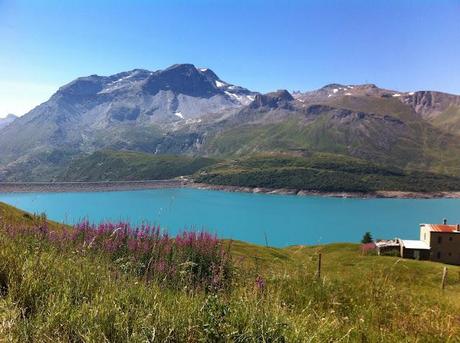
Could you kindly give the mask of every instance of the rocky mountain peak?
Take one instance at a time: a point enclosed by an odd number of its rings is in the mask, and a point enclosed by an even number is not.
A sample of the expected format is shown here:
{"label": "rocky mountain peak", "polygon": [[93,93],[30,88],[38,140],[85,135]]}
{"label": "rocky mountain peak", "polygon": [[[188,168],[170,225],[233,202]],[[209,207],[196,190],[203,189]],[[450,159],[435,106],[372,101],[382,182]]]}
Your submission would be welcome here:
{"label": "rocky mountain peak", "polygon": [[219,92],[218,88],[209,77],[210,73],[206,74],[202,73],[192,64],[176,64],[166,69],[152,73],[146,81],[143,87],[145,91],[151,94],[155,94],[162,90],[166,91],[170,90],[177,94],[182,94],[195,97],[209,98]]}
{"label": "rocky mountain peak", "polygon": [[[78,78],[61,87],[49,100],[33,109],[14,124],[3,128],[5,141],[16,135],[16,131],[24,131],[23,126],[34,132],[38,130],[43,133],[37,139],[41,143],[31,143],[31,147],[43,148],[55,141],[66,141],[73,147],[84,150],[96,143],[91,136],[95,131],[104,137],[107,130],[121,134],[128,130],[127,125],[132,128],[159,127],[167,126],[169,130],[177,130],[190,123],[201,121],[201,117],[237,110],[253,101],[256,94],[242,87],[236,86],[222,80],[209,68],[197,68],[192,64],[177,64],[163,70],[151,71],[143,69],[135,69],[108,76],[91,75]],[[122,146],[127,144],[123,138],[113,138],[122,140]],[[10,136],[5,136],[7,128]]]}
{"label": "rocky mountain peak", "polygon": [[197,68],[192,64],[188,63],[184,63],[180,64],[174,64],[167,68],[162,71],[163,73],[172,72],[177,72],[182,73],[186,72],[191,73],[197,72]]}

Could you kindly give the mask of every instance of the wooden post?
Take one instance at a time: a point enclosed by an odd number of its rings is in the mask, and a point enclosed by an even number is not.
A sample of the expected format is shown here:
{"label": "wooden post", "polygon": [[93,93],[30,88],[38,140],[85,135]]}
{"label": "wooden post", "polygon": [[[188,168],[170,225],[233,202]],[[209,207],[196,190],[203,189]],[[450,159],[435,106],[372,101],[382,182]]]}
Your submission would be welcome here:
{"label": "wooden post", "polygon": [[441,288],[443,291],[445,287],[445,283],[447,278],[447,267],[444,267],[443,270],[442,279]]}
{"label": "wooden post", "polygon": [[322,255],[320,252],[318,255],[318,259],[317,274],[317,278],[320,279],[321,275],[321,265]]}

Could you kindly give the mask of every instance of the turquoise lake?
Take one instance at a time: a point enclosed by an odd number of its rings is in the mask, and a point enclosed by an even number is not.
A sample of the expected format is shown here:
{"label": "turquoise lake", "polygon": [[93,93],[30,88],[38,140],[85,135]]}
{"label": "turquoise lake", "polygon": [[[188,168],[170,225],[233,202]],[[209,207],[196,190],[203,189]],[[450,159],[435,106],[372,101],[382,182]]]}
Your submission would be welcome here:
{"label": "turquoise lake", "polygon": [[35,213],[45,212],[50,219],[71,224],[86,218],[93,222],[126,220],[136,225],[143,221],[159,224],[173,234],[185,229],[202,229],[215,233],[220,237],[236,239],[262,244],[267,241],[269,245],[280,247],[297,244],[315,244],[335,242],[358,242],[365,231],[371,231],[375,238],[395,238],[418,239],[419,223],[432,222],[441,222],[444,217],[452,223],[460,222],[460,199],[352,199],[321,197],[309,197],[238,193],[180,188],[151,190],[79,193],[20,193],[0,194],[0,200],[27,211]]}

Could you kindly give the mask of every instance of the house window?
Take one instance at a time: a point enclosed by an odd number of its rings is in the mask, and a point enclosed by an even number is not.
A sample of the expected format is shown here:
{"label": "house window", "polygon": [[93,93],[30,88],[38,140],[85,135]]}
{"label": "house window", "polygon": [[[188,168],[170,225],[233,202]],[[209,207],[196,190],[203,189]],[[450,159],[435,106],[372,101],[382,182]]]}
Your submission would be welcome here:
{"label": "house window", "polygon": [[442,237],[440,236],[438,236],[438,244],[441,244],[442,242]]}
{"label": "house window", "polygon": [[441,257],[441,252],[437,252],[437,259],[440,259]]}

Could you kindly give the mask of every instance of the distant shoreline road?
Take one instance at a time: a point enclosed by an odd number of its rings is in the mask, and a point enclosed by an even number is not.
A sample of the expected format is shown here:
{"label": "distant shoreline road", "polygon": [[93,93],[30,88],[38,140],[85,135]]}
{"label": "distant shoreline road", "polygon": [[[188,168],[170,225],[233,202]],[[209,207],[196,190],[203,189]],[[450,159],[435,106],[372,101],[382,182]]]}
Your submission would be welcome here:
{"label": "distant shoreline road", "polygon": [[308,196],[320,196],[344,198],[389,198],[414,199],[460,198],[460,192],[416,192],[394,191],[379,191],[367,193],[359,192],[326,192],[311,190],[257,188],[233,186],[215,185],[196,183],[188,179],[182,178],[177,179],[159,180],[127,181],[109,181],[87,182],[0,182],[0,193],[19,193],[42,192],[95,192],[141,190],[171,188],[189,188],[235,192],[287,195]]}
{"label": "distant shoreline road", "polygon": [[92,192],[109,191],[132,190],[171,188],[183,187],[186,182],[178,179],[173,179],[171,180],[157,180],[135,181],[109,181],[87,182],[0,182],[0,193],[14,193],[18,192],[22,193],[33,192]]}

